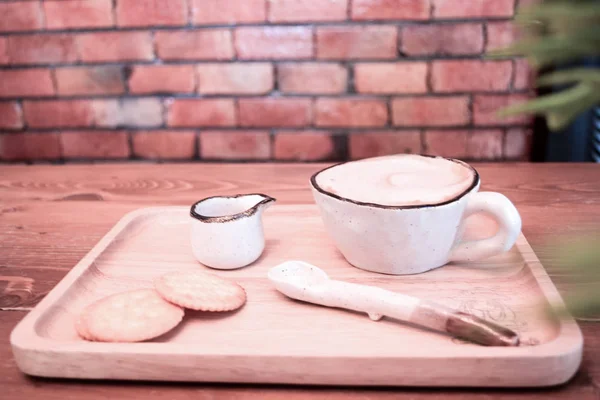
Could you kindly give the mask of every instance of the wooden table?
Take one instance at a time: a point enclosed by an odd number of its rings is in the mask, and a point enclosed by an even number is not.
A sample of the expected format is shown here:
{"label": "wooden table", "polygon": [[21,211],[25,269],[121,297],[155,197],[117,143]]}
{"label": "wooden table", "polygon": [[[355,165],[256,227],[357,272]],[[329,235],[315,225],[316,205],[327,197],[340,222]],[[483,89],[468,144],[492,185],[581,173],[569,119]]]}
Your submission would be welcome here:
{"label": "wooden table", "polygon": [[[25,399],[35,397],[46,399],[66,399],[120,397],[154,399],[211,399],[215,398],[302,399],[309,397],[335,399],[399,398],[399,394],[411,399],[450,399],[531,398],[600,399],[600,322],[579,321],[585,340],[584,360],[580,371],[570,383],[557,388],[538,390],[503,390],[400,388],[317,388],[273,386],[92,382],[41,379],[26,377],[16,368],[9,345],[9,334],[16,324],[125,213],[137,208],[154,205],[189,205],[200,198],[211,195],[262,192],[276,197],[280,203],[312,203],[308,180],[311,174],[324,166],[303,164],[175,164],[171,165],[141,164],[101,164],[57,166],[0,166],[0,399]],[[596,165],[570,164],[477,164],[483,183],[482,189],[502,192],[515,202],[523,217],[523,231],[560,290],[567,289],[567,277],[553,269],[553,258],[543,245],[558,234],[574,235],[596,229],[600,224],[600,167]]]}

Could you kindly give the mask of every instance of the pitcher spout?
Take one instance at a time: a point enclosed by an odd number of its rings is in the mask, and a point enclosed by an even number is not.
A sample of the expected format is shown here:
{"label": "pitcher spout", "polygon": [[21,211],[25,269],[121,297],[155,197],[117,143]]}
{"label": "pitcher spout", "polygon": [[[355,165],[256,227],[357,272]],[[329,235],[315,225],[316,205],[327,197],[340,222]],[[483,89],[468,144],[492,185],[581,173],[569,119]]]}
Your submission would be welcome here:
{"label": "pitcher spout", "polygon": [[262,194],[258,194],[261,198],[261,200],[254,207],[258,207],[259,211],[263,210],[267,208],[275,202],[276,202],[276,199],[270,196]]}
{"label": "pitcher spout", "polygon": [[242,194],[233,196],[216,196],[207,198],[199,201],[192,206],[189,214],[196,219],[206,223],[234,221],[246,217],[250,217],[254,215],[259,215],[270,205],[277,200],[265,194]]}

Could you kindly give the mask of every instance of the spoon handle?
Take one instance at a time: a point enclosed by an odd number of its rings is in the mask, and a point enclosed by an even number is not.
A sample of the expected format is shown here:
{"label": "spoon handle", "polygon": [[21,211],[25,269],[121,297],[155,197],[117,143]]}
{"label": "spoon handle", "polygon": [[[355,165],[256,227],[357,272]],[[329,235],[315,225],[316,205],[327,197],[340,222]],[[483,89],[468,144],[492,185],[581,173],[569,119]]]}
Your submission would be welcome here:
{"label": "spoon handle", "polygon": [[353,310],[367,313],[371,319],[378,320],[384,316],[412,323],[416,325],[445,333],[486,346],[518,346],[520,337],[514,332],[499,325],[482,319],[473,315],[455,310],[433,302],[426,301],[410,296],[371,286],[332,280],[311,287],[316,301],[322,305]]}
{"label": "spoon handle", "polygon": [[408,321],[417,325],[444,332],[456,337],[487,346],[519,346],[519,338],[518,334],[509,329],[471,314],[458,311],[433,302],[425,301],[420,301],[418,305]]}

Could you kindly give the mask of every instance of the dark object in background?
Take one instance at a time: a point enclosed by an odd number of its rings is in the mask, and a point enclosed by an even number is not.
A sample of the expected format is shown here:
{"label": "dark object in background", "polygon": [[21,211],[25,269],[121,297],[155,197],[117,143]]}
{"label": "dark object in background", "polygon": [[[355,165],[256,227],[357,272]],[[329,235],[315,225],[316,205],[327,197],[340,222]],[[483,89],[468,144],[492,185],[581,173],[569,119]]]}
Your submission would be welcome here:
{"label": "dark object in background", "polygon": [[[549,130],[543,118],[536,118],[534,125],[534,135],[531,158],[532,161],[543,162],[600,162],[600,105],[597,106],[583,113],[565,129],[555,132]],[[583,61],[580,65],[584,67],[600,67],[600,59]],[[551,93],[563,88],[562,86],[549,89],[546,93]]]}

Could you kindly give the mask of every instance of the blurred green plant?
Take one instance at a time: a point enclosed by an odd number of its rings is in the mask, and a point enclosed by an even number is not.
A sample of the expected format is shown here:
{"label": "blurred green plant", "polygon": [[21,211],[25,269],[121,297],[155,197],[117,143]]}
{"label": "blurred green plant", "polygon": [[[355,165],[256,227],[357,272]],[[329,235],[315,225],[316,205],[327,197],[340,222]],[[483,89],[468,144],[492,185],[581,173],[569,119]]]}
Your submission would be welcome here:
{"label": "blurred green plant", "polygon": [[552,305],[559,315],[566,315],[567,310],[577,318],[582,319],[600,319],[600,233],[596,232],[574,238],[573,237],[556,240],[550,247],[550,253],[556,261],[556,265],[552,270],[552,275],[558,275],[566,277],[568,287],[564,299],[566,308],[556,305]]}
{"label": "blurred green plant", "polygon": [[[505,117],[521,114],[539,114],[544,116],[550,130],[558,131],[564,128],[582,113],[595,106],[600,104],[600,68],[585,68],[577,65],[586,59],[594,59],[600,56],[600,0],[541,0],[536,4],[519,8],[514,19],[521,37],[510,47],[489,53],[490,58],[525,57],[538,75],[535,84],[538,88],[555,86],[561,89],[550,94],[540,96],[527,102],[510,106],[499,111],[499,115]],[[563,296],[566,306],[554,305],[553,311],[565,316],[569,312],[579,319],[600,318],[600,234],[595,233],[575,238],[571,237],[555,240],[551,247],[552,258],[557,261],[551,273],[567,278],[569,287]]]}
{"label": "blurred green plant", "polygon": [[520,56],[527,58],[532,67],[540,73],[535,83],[538,88],[557,85],[569,85],[558,92],[542,96],[525,103],[513,105],[499,111],[499,115],[505,117],[520,114],[540,114],[545,116],[549,129],[556,131],[565,127],[579,115],[594,106],[600,104],[600,68],[565,67],[558,71],[543,73],[544,69],[581,61],[587,57],[596,57],[600,55],[600,2],[595,0],[545,0],[537,4],[519,9],[514,20],[522,34],[522,38],[506,49],[490,52],[489,57],[497,58]]}

